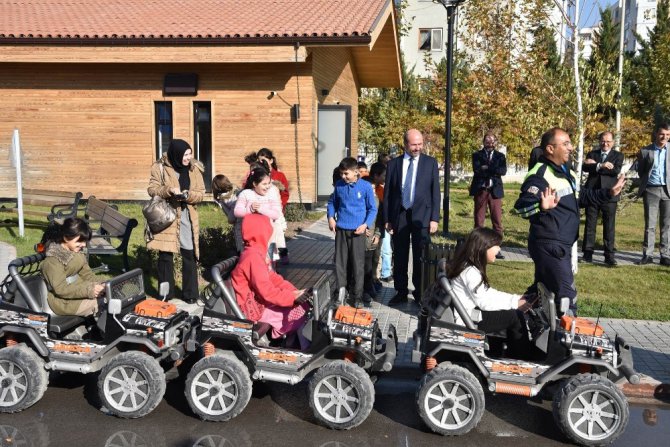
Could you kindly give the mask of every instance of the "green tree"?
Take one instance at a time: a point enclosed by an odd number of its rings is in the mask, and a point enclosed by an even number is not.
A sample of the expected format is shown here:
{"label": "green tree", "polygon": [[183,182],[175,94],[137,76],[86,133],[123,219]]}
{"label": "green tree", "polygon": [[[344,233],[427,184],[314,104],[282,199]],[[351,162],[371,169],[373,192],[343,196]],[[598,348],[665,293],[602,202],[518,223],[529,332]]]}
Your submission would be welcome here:
{"label": "green tree", "polygon": [[670,58],[670,0],[659,0],[657,7],[657,22],[654,28],[650,31],[648,40],[644,40],[640,35],[635,35],[641,46],[639,54],[633,58],[633,65],[631,75],[631,90],[634,112],[639,119],[658,122],[667,119],[670,111],[670,99],[667,94],[670,84],[670,74],[667,69],[667,62]]}
{"label": "green tree", "polygon": [[617,71],[618,67],[619,44],[620,36],[620,26],[613,23],[612,15],[606,10],[600,9],[601,22],[599,28],[594,34],[593,50],[589,62],[594,67],[598,60],[604,62],[612,71]]}

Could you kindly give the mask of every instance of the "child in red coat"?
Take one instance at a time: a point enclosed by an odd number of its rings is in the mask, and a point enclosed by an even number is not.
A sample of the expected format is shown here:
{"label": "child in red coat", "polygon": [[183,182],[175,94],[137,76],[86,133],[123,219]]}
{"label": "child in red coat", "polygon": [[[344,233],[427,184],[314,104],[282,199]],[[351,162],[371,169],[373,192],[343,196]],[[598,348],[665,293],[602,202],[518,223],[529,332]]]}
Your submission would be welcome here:
{"label": "child in red coat", "polygon": [[307,349],[309,342],[302,335],[300,330],[306,321],[306,311],[309,305],[303,301],[306,297],[305,290],[298,290],[288,281],[271,269],[270,261],[267,254],[269,241],[273,231],[272,224],[267,216],[256,213],[245,215],[242,222],[242,236],[245,246],[239,261],[231,275],[232,284],[235,291],[237,303],[248,319],[257,322],[264,322],[272,325],[272,337],[276,338],[286,335],[297,333],[301,349]]}

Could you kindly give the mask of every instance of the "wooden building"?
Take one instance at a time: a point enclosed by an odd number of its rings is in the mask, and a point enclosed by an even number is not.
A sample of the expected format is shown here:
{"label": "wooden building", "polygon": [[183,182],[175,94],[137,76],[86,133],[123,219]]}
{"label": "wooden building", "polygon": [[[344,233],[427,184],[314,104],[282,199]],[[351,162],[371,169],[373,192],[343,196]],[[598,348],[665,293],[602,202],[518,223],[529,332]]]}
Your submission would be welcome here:
{"label": "wooden building", "polygon": [[265,146],[273,150],[291,185],[291,201],[299,201],[298,186],[305,204],[330,193],[332,168],[357,145],[358,99],[361,87],[400,87],[401,79],[393,0],[156,0],[148,3],[131,0],[88,0],[84,2],[64,2],[57,0],[0,0],[0,127],[0,197],[16,197],[15,172],[9,160],[12,130],[20,130],[24,188],[76,190],[105,199],[145,199],[150,166],[174,137],[187,140],[207,168],[205,183],[220,172],[239,182],[247,172],[244,155]]}

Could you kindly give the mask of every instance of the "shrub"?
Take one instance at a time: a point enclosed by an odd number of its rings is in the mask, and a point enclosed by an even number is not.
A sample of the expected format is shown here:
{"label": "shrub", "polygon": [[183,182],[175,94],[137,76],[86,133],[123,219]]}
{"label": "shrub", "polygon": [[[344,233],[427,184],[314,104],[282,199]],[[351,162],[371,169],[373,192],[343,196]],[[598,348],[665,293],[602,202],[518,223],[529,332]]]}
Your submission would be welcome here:
{"label": "shrub", "polygon": [[289,203],[286,207],[284,214],[285,218],[288,222],[300,222],[305,220],[307,212],[303,204],[297,203]]}

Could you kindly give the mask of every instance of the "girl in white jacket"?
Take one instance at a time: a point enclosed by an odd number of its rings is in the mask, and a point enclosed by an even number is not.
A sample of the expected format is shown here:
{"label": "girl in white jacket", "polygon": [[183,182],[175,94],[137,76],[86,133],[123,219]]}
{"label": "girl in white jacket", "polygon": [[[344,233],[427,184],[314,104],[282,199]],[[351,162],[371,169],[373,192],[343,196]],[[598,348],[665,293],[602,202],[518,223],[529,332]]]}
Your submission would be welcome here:
{"label": "girl in white jacket", "polygon": [[[499,252],[502,238],[498,233],[488,228],[476,228],[470,233],[465,242],[458,250],[453,261],[447,266],[447,276],[450,280],[455,294],[480,330],[487,332],[507,331],[507,338],[511,353],[518,355],[528,354],[529,347],[528,334],[523,313],[529,309],[531,305],[523,296],[499,291],[490,287],[486,271],[487,264],[495,262],[496,256]],[[456,312],[455,319],[457,324],[464,324]]]}

